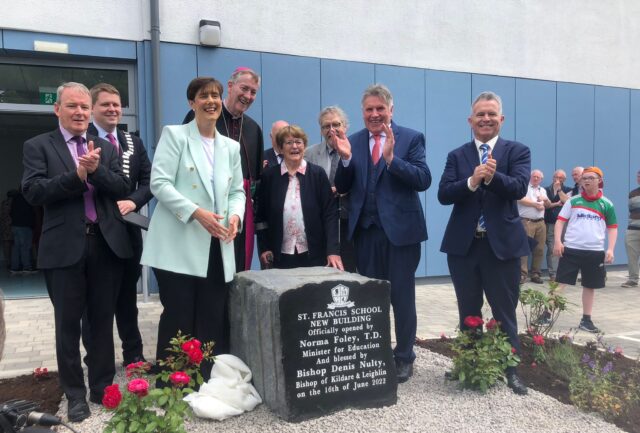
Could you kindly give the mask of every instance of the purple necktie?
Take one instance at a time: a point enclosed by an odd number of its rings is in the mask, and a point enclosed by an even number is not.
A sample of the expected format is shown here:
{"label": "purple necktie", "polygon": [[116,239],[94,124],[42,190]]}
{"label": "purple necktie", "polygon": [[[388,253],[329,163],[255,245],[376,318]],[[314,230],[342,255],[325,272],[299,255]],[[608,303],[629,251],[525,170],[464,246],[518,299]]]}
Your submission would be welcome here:
{"label": "purple necktie", "polygon": [[[84,197],[84,201],[85,215],[88,221],[93,223],[97,221],[97,216],[95,204],[94,199],[94,187],[90,183],[86,182],[85,183],[89,189],[83,193]],[[83,144],[83,138],[80,136],[74,136],[73,139],[76,143],[77,152],[77,156],[80,157],[86,154]]]}
{"label": "purple necktie", "polygon": [[120,153],[120,148],[118,143],[115,137],[112,133],[108,133],[106,136],[106,137],[111,144],[113,144],[119,155]]}

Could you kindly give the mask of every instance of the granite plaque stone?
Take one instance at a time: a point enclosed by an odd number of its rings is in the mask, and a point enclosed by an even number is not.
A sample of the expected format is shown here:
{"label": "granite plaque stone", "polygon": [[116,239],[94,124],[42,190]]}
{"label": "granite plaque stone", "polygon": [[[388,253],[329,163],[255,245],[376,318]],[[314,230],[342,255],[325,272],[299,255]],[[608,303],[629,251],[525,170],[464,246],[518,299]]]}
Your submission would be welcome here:
{"label": "granite plaque stone", "polygon": [[360,408],[379,407],[396,403],[397,381],[391,347],[389,315],[390,310],[389,283],[327,268],[317,267],[288,270],[251,271],[238,274],[231,290],[230,308],[231,326],[231,352],[245,361],[252,370],[255,386],[267,406],[279,416],[290,421],[299,421],[350,407]]}

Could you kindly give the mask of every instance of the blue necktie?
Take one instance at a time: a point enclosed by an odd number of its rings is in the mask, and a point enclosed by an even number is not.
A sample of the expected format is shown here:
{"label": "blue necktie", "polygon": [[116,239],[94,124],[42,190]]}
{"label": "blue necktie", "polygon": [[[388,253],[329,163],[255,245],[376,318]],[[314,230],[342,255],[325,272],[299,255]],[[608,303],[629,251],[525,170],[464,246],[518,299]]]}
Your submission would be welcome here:
{"label": "blue necktie", "polygon": [[[489,150],[489,146],[488,145],[483,143],[479,147],[482,153],[481,154],[481,162],[482,164],[486,164],[488,159]],[[481,231],[486,231],[486,227],[484,217],[482,213],[481,212],[478,222],[478,226]]]}

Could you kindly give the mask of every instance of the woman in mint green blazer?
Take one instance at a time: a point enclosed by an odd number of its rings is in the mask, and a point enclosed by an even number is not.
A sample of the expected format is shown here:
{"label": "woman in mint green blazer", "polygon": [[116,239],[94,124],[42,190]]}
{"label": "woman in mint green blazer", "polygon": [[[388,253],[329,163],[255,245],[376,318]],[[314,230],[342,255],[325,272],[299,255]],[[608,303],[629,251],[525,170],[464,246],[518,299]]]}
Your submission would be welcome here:
{"label": "woman in mint green blazer", "polygon": [[[187,98],[196,118],[188,124],[168,126],[164,128],[154,156],[150,186],[158,202],[153,214],[145,241],[141,263],[152,267],[158,282],[160,298],[163,308],[158,330],[157,359],[165,359],[168,355],[169,341],[179,330],[204,342],[215,340],[214,353],[228,353],[228,330],[227,317],[228,283],[233,279],[235,265],[233,240],[242,226],[245,200],[238,143],[220,134],[215,126],[222,109],[223,85],[213,77],[199,77],[191,81],[187,89]],[[202,367],[202,374],[208,379],[211,365]]]}

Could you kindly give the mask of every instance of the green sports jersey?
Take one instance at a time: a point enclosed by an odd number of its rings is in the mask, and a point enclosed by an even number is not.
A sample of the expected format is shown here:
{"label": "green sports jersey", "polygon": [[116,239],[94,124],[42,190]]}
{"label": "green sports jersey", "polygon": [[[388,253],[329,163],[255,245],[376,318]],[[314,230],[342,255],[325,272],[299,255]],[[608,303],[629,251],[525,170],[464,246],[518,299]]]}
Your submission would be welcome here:
{"label": "green sports jersey", "polygon": [[607,228],[617,228],[617,220],[613,203],[599,192],[596,197],[587,197],[581,194],[573,197],[565,203],[557,219],[567,222],[567,227],[564,239],[564,243],[565,247],[584,250],[603,251],[605,246],[605,241]]}

